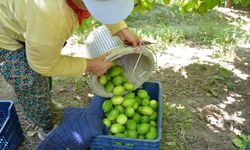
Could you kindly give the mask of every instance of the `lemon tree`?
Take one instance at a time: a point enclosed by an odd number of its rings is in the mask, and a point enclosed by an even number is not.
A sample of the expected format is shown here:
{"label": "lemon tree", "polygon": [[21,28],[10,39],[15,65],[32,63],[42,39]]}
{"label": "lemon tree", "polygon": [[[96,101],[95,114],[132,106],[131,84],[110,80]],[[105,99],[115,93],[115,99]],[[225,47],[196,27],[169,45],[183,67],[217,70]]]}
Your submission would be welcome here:
{"label": "lemon tree", "polygon": [[155,4],[160,2],[165,5],[169,5],[169,4],[174,2],[178,5],[180,9],[179,9],[181,13],[194,13],[203,14],[216,7],[217,6],[219,6],[225,2],[227,7],[231,7],[234,4],[240,4],[244,7],[250,6],[250,1],[248,0],[181,0],[177,1],[173,0],[163,0],[159,1],[151,0],[135,0],[135,6],[134,13],[138,12],[142,14],[143,14],[153,9],[154,9]]}

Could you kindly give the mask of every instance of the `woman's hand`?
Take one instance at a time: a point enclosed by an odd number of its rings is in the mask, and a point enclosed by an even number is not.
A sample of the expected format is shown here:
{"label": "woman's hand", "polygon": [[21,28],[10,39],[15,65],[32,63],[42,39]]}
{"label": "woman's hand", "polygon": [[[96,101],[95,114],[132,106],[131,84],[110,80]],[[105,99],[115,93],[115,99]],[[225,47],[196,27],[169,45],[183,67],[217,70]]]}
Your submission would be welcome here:
{"label": "woman's hand", "polygon": [[138,46],[140,42],[140,39],[127,28],[125,28],[121,30],[117,33],[116,34],[124,43],[127,47],[128,46],[132,45],[134,47]]}
{"label": "woman's hand", "polygon": [[112,62],[105,62],[105,56],[101,55],[103,56],[100,56],[96,58],[92,59],[88,59],[87,62],[87,66],[86,71],[92,72],[93,73],[98,76],[102,75],[112,66]]}

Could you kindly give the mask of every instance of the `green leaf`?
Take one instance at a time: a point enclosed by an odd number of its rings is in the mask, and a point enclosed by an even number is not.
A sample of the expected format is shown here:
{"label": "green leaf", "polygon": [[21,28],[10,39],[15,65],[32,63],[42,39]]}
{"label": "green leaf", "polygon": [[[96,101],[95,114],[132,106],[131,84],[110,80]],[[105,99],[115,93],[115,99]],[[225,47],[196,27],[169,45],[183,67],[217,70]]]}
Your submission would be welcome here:
{"label": "green leaf", "polygon": [[138,1],[138,0],[134,0],[135,7],[139,2]]}
{"label": "green leaf", "polygon": [[246,6],[250,5],[250,1],[248,0],[241,0],[241,3],[243,7],[248,7]]}
{"label": "green leaf", "polygon": [[222,81],[226,80],[222,77],[217,75],[213,75],[215,76],[210,77],[207,83],[207,84],[211,86],[215,84],[216,82],[216,81],[220,80],[218,81]]}
{"label": "green leaf", "polygon": [[246,141],[250,142],[250,135],[247,136],[248,140]]}
{"label": "green leaf", "polygon": [[217,75],[215,75],[212,77],[215,81],[216,80],[224,81],[225,80],[224,77]]}
{"label": "green leaf", "polygon": [[233,141],[234,145],[235,145],[239,148],[245,148],[245,145],[244,145],[242,140],[241,139],[237,137],[238,138],[233,139]]}
{"label": "green leaf", "polygon": [[224,81],[224,82],[230,91],[234,91],[236,88],[234,84],[232,82],[228,81]]}
{"label": "green leaf", "polygon": [[206,2],[202,2],[199,6],[198,8],[198,12],[199,14],[203,14],[207,12],[208,9],[207,4]]}
{"label": "green leaf", "polygon": [[220,5],[222,1],[220,0],[207,0],[207,3],[208,9],[212,9],[217,6]]}
{"label": "green leaf", "polygon": [[185,7],[186,10],[190,12],[193,12],[195,9],[196,3],[192,2],[194,3],[188,3]]}
{"label": "green leaf", "polygon": [[181,2],[181,7],[182,7],[186,6],[189,2],[189,0],[185,0]]}
{"label": "green leaf", "polygon": [[206,93],[206,95],[210,97],[213,96],[210,90],[211,87],[210,87],[207,85],[203,87],[203,89]]}
{"label": "green leaf", "polygon": [[222,77],[227,78],[228,77],[230,72],[228,72],[230,71],[225,68],[219,68],[219,73]]}
{"label": "green leaf", "polygon": [[200,71],[205,71],[209,69],[204,65],[200,64],[199,63],[198,68]]}
{"label": "green leaf", "polygon": [[144,8],[145,9],[149,11],[150,10],[153,8],[153,2],[151,2],[148,0],[142,0],[142,4]]}
{"label": "green leaf", "polygon": [[167,5],[170,3],[170,0],[163,0],[163,2],[166,6]]}
{"label": "green leaf", "polygon": [[242,134],[240,134],[239,137],[242,139],[244,139],[242,140],[248,142],[248,139],[246,135]]}
{"label": "green leaf", "polygon": [[218,97],[218,92],[214,89],[210,89],[210,91],[212,95],[212,96],[217,97]]}
{"label": "green leaf", "polygon": [[206,92],[206,93],[207,96],[211,96],[218,97],[218,93],[216,89],[209,87],[204,87],[204,89]]}
{"label": "green leaf", "polygon": [[186,8],[185,8],[187,4],[188,6],[189,1],[187,0],[182,0],[184,1],[180,2],[180,6],[179,7],[181,8],[179,8],[182,15],[186,12]]}

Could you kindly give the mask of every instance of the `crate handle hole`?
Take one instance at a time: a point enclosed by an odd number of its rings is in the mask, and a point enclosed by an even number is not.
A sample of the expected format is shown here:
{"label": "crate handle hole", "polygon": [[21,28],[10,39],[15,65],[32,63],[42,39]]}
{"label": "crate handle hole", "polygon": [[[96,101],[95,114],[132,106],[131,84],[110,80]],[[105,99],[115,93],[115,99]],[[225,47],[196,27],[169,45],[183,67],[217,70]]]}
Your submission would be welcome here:
{"label": "crate handle hole", "polygon": [[130,147],[134,147],[136,145],[133,143],[127,143],[117,142],[113,142],[113,145],[120,146]]}

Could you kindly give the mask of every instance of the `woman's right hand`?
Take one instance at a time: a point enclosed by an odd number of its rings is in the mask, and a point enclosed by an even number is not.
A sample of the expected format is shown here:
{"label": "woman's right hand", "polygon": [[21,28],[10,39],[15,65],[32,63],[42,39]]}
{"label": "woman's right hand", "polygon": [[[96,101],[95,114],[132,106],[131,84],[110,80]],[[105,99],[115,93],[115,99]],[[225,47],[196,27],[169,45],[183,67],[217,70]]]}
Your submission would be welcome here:
{"label": "woman's right hand", "polygon": [[87,66],[86,71],[92,72],[93,73],[98,76],[100,76],[104,74],[112,65],[112,62],[105,62],[105,56],[101,55],[103,56],[100,56],[96,58],[92,59],[88,59],[87,62]]}

